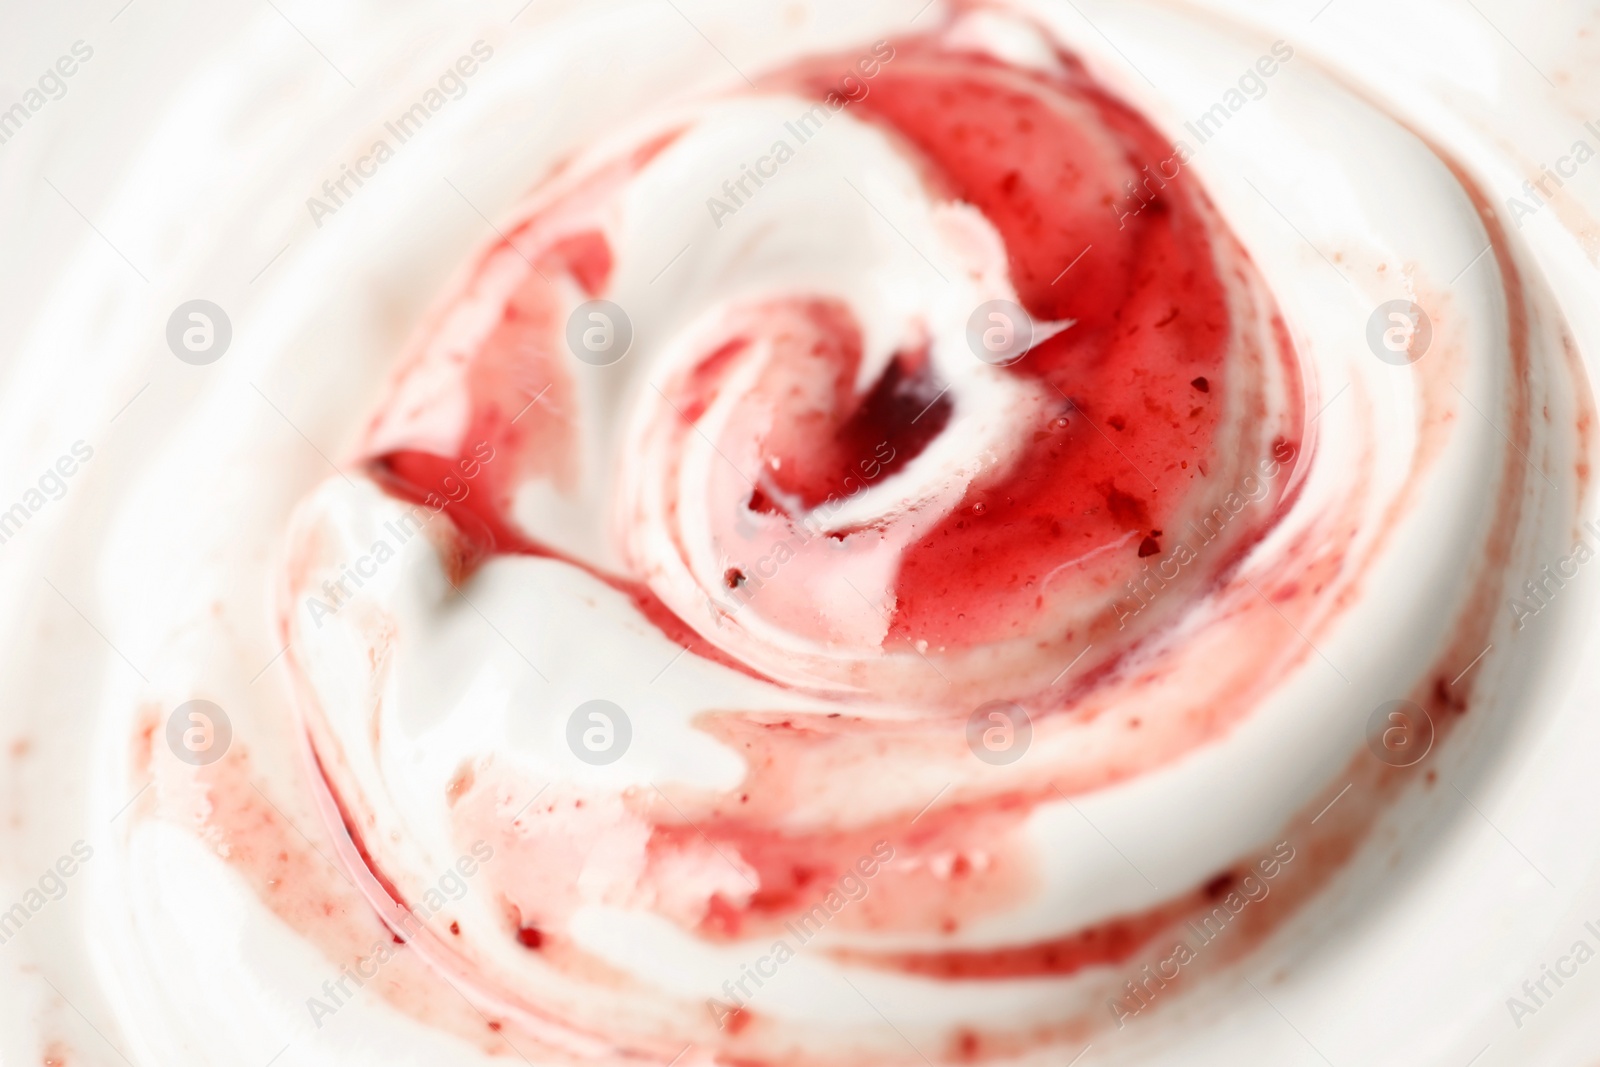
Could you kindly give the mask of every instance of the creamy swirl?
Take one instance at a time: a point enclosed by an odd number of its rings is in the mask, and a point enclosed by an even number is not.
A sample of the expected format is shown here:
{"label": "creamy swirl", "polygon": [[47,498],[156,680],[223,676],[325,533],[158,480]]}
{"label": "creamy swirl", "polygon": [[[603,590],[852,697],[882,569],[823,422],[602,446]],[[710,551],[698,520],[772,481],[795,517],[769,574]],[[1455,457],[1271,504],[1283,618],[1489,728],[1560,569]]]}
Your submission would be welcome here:
{"label": "creamy swirl", "polygon": [[[1026,17],[981,10],[931,32],[782,67],[744,91],[674,106],[561,165],[477,258],[402,366],[358,453],[373,484],[333,477],[299,511],[289,539],[283,633],[319,770],[380,906],[410,907],[452,853],[486,840],[498,856],[421,954],[460,976],[468,998],[525,1026],[667,1058],[686,1044],[732,1058],[900,1058],[913,1048],[977,1060],[1066,1043],[1143,1010],[1115,989],[1154,952],[1165,984],[1186,978],[1165,941],[1264,892],[1254,854],[1270,856],[1279,896],[1249,916],[1249,939],[1263,937],[1340,864],[1396,787],[1365,751],[1342,772],[1365,779],[1366,791],[1315,831],[1308,822],[1333,794],[1328,752],[1347,760],[1351,692],[1415,699],[1443,733],[1471,695],[1448,685],[1490,638],[1480,601],[1501,594],[1513,545],[1544,506],[1526,485],[1533,379],[1526,325],[1510,321],[1496,352],[1511,434],[1450,425],[1441,380],[1472,366],[1471,338],[1449,308],[1434,305],[1430,361],[1405,380],[1412,438],[1397,440],[1358,379],[1354,419],[1308,441],[1302,369],[1325,382],[1334,360],[1293,343],[1266,287],[1173,144]],[[1445,521],[1463,534],[1443,561],[1469,578],[1459,606],[1417,600],[1407,663],[1389,664],[1366,597],[1396,539]],[[1488,488],[1435,511],[1413,499],[1467,456],[1497,471]],[[1076,832],[1089,797],[1158,876]],[[381,548],[409,530],[405,501],[449,520],[388,568]],[[1293,777],[1273,784],[1234,772],[1264,742]],[[1429,274],[1417,267],[1396,293],[1431,304]],[[854,986],[866,1010],[841,1020],[832,990]],[[908,1000],[892,1024],[870,1013],[882,1000]],[[1053,994],[1044,1004],[1014,996],[1017,982]],[[705,215],[674,210],[711,188]]]}
{"label": "creamy swirl", "polygon": [[[347,236],[286,257],[222,362],[167,390],[190,415],[157,431],[98,548],[107,643],[134,673],[106,681],[90,808],[118,812],[92,871],[91,963],[131,1062],[229,1062],[232,1030],[311,1062],[438,1061],[782,1063],[1065,1062],[1089,1045],[1104,1062],[1228,1062],[1230,1036],[1193,1032],[1195,1013],[1246,995],[1277,1021],[1285,961],[1321,951],[1309,988],[1338,989],[1339,921],[1406,885],[1380,874],[1397,848],[1414,856],[1554,669],[1517,636],[1556,598],[1543,565],[1573,556],[1589,474],[1591,329],[1487,191],[1500,177],[1473,137],[1418,102],[1400,108],[1299,43],[1186,12],[1017,3],[877,15],[838,8],[761,13],[755,30],[726,10],[536,10],[542,40],[466,39],[414,108],[384,106],[383,134],[341,133],[330,188],[308,205],[317,232]],[[405,180],[430,155],[494,165],[428,195],[464,221],[404,234],[423,200]],[[214,762],[185,748],[182,711],[209,700],[231,734]],[[382,304],[332,308],[350,274],[393,277]],[[693,40],[746,46],[680,55],[653,42],[688,25]],[[603,85],[586,65],[601,44],[631,68]],[[198,515],[207,519],[180,537],[149,515]]]}
{"label": "creamy swirl", "polygon": [[[408,904],[454,845],[489,840],[500,858],[477,884],[449,954],[502,1004],[630,1044],[839,1053],[852,1029],[817,1031],[817,987],[835,968],[873,986],[899,973],[936,989],[1058,975],[1124,959],[1176,914],[1165,900],[1130,918],[1119,899],[1044,873],[1038,851],[1075,796],[1142,776],[1228,728],[1307,648],[1275,620],[1233,670],[1206,677],[1195,642],[1163,638],[1199,596],[1238,597],[1228,575],[1293,497],[1302,452],[1299,362],[1254,267],[1190,177],[1178,173],[1147,211],[1109,212],[1120,189],[1173,154],[1169,143],[1024,19],[964,16],[942,32],[801,63],[744,92],[678,108],[560,168],[481,256],[407,359],[361,450],[378,489],[333,477],[299,512],[290,540],[284,632],[320,768],[373,876]],[[889,855],[860,905],[830,922],[809,974],[760,997],[734,967],[813,915],[819,893]],[[767,187],[746,167],[700,217],[663,221],[776,131]],[[397,498],[447,513],[449,528],[384,568],[385,531],[409,530]],[[1148,672],[1204,678],[1197,705],[1149,683]],[[1012,1026],[955,1028],[939,1042],[1013,1043]],[[857,1039],[877,1057],[895,1054],[892,1030],[868,1024]],[[568,747],[570,712],[603,750]],[[1007,61],[1001,42],[1037,56],[1030,66]],[[663,271],[658,254],[680,240],[686,247]]]}

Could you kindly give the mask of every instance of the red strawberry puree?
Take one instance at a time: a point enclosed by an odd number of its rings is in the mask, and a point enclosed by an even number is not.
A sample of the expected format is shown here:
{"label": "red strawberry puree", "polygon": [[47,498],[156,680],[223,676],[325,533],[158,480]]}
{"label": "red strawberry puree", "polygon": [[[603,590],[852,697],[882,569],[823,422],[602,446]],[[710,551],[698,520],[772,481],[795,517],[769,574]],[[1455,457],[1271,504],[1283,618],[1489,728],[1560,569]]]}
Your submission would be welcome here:
{"label": "red strawberry puree", "polygon": [[[1333,624],[1326,598],[1369,560],[1347,554],[1355,509],[1317,521],[1318,552],[1291,550],[1243,582],[1240,563],[1287,515],[1312,455],[1298,355],[1256,268],[1187,170],[1164,182],[1143,211],[1119,209],[1175,149],[1149,122],[1064,53],[1046,68],[1023,68],[928,37],[885,43],[872,74],[842,84],[857,57],[821,58],[767,77],[745,95],[791,94],[877,132],[899,153],[972,256],[933,267],[1023,306],[1046,339],[1003,368],[952,347],[937,310],[909,323],[883,359],[848,292],[743,290],[662,330],[637,313],[633,348],[609,367],[580,365],[566,346],[568,316],[584,300],[628,301],[617,220],[630,193],[672,162],[695,120],[674,120],[553,173],[475,261],[421,334],[366,434],[364,468],[389,497],[442,511],[429,533],[463,596],[500,561],[532,557],[577,572],[600,596],[614,590],[688,658],[813,710],[742,707],[710,692],[692,727],[744,763],[736,788],[705,788],[691,770],[549,779],[490,749],[465,762],[436,803],[460,847],[486,841],[495,854],[469,889],[498,919],[419,931],[395,922],[437,872],[410,868],[402,828],[361,771],[337,702],[307,669],[315,636],[299,608],[336,560],[311,522],[291,550],[285,638],[327,815],[350,836],[339,854],[378,913],[482,1018],[490,1037],[453,1001],[441,1023],[522,1052],[669,1061],[689,1047],[729,1063],[914,1063],[911,1050],[848,1025],[820,1034],[764,1011],[761,985],[736,963],[716,995],[625,970],[587,949],[573,927],[580,910],[599,906],[652,916],[684,943],[754,960],[780,939],[840,973],[932,984],[1090,982],[1098,993],[1025,1023],[951,1024],[920,1053],[971,1062],[1094,1037],[1129,978],[1170,959],[1174,932],[1241,897],[1242,879],[1271,877],[1271,894],[1237,909],[1238,932],[1195,964],[1166,965],[1163,988],[1239,956],[1291,913],[1348,855],[1395,787],[1390,769],[1361,764],[1362,788],[1313,829],[1302,819],[1257,854],[1226,858],[1199,884],[1164,886],[1159,904],[1008,938],[1002,921],[1037,899],[1045,858],[1026,824],[1042,809],[1153,773],[1230,733],[1289,673],[1316,664],[1311,644]],[[969,749],[968,717],[991,700],[1020,706],[1032,735],[1025,758],[991,767]],[[350,671],[372,673],[369,742],[379,749],[382,681],[397,669],[394,620],[367,616]],[[527,488],[597,513],[602,544],[552,537]],[[1463,630],[1437,670],[1447,678],[1482,645]],[[1464,710],[1464,692],[1438,696],[1430,673],[1417,693],[1432,709]],[[838,187],[836,197],[888,207],[880,187]],[[598,435],[617,446],[606,471],[584,465]],[[648,707],[630,707],[636,745],[653,727]],[[568,704],[527,708],[526,715],[566,720]],[[822,902],[827,934],[802,939]],[[564,667],[527,649],[541,676]],[[1004,253],[985,275],[985,240]],[[1201,613],[1224,624],[1180,628]]]}

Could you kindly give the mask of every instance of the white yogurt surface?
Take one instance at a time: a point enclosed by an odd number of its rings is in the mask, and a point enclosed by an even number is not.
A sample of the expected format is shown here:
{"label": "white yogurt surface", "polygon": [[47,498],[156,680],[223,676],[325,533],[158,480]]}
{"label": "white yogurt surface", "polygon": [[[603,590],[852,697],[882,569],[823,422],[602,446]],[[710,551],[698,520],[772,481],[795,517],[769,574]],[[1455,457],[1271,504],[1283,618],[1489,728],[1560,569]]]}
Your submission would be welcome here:
{"label": "white yogurt surface", "polygon": [[[318,848],[327,835],[304,773],[276,613],[289,515],[315,493],[355,555],[396,508],[347,465],[397,356],[453,273],[555,161],[628,127],[672,94],[731,88],[783,60],[928,29],[947,14],[941,2],[725,4],[705,0],[224,6],[121,0],[42,11],[14,5],[0,49],[0,116],[81,40],[92,52],[0,146],[0,323],[0,508],[26,512],[0,546],[0,651],[9,699],[1,706],[0,1064],[409,1064],[506,1062],[364,988],[329,1019],[307,1010],[339,966],[272,911],[203,837],[153,810],[135,759],[139,726],[198,696],[222,706],[263,795]],[[1529,342],[1550,366],[1600,354],[1600,185],[1577,141],[1600,149],[1595,14],[1549,3],[1535,17],[1513,3],[1111,3],[1019,2],[1174,138],[1274,293],[1308,367],[1318,452],[1300,507],[1252,556],[1264,569],[1317,512],[1351,497],[1350,470],[1375,441],[1379,456],[1356,529],[1374,539],[1404,491],[1404,511],[1380,557],[1309,658],[1237,731],[1158,771],[1038,812],[1027,829],[1043,857],[1044,890],[1027,906],[963,932],[974,946],[1047,936],[1158,902],[1254,849],[1327,789],[1361,746],[1371,708],[1414,683],[1455,621],[1505,450],[1508,306],[1484,229],[1453,175],[1395,117],[1461,161],[1503,215],[1533,314]],[[1600,782],[1596,783],[1591,568],[1585,566],[1523,627],[1501,603],[1472,713],[1435,753],[1440,785],[1397,804],[1348,867],[1261,948],[1123,1028],[1030,1059],[1056,1064],[1588,1064],[1600,1057],[1600,967],[1571,962],[1577,940],[1600,953]],[[358,773],[396,832],[391,860],[428,883],[460,853],[437,798],[464,759],[503,752],[538,779],[736,784],[742,762],[687,723],[717,701],[801,712],[821,704],[691,656],[655,684],[676,648],[602,586],[548,561],[501,558],[473,578],[474,612],[441,609],[448,590],[429,544],[418,538],[363,594],[400,618],[405,667],[375,760]],[[923,263],[857,200],[808,228],[783,228],[815,185],[867,170],[916,246],[957,251],[880,136],[847,118],[720,232],[701,199],[794,100],[718,104],[717,134],[630,195],[667,211],[631,222],[618,265],[646,350],[685,329],[677,309],[742,287],[836,286],[867,324],[868,360],[893,351],[909,311],[943,306]],[[803,956],[756,1003],[800,1030],[848,1029],[895,1061],[951,1018],[1029,1023],[1080,993],[1070,982],[933,983]],[[760,945],[703,945],[650,916],[593,907],[574,920],[584,946],[650,986],[704,1000]],[[1413,295],[1435,308],[1454,423],[1421,487],[1405,487],[1423,387],[1414,373],[1376,360],[1364,334],[1374,306]],[[629,763],[588,769],[564,757],[564,714],[529,726],[513,713],[530,700],[565,708],[589,698],[597,674],[675,728],[644,732]],[[1511,555],[1530,580],[1588,535],[1571,526],[1571,438],[1535,426],[1525,510],[1536,517]],[[165,337],[175,307],[212,300],[232,322],[228,351],[204,367],[178,361]],[[373,165],[371,144],[465,55],[479,67],[392,157]],[[354,706],[362,679],[338,644],[355,608],[321,631],[309,674]],[[1295,53],[1201,144],[1192,129],[1279,39]],[[1039,61],[1038,41],[998,14],[970,19],[961,32],[1016,61]],[[1004,441],[1004,411],[1028,399],[972,376],[973,433]],[[1550,374],[1534,384],[1557,426],[1576,417],[1575,391]],[[551,517],[557,543],[593,544],[591,511]],[[1172,641],[1225,634],[1226,619],[1196,617]],[[344,166],[371,174],[329,213]],[[488,917],[491,905],[470,878],[460,914]],[[600,435],[584,461],[603,470],[620,442]],[[329,721],[357,741],[370,723],[354,711]],[[878,782],[815,806],[871,804]],[[957,339],[975,291],[935,331]],[[881,494],[923,493],[914,470]],[[522,610],[568,597],[559,616]],[[829,272],[842,248],[859,273]]]}

